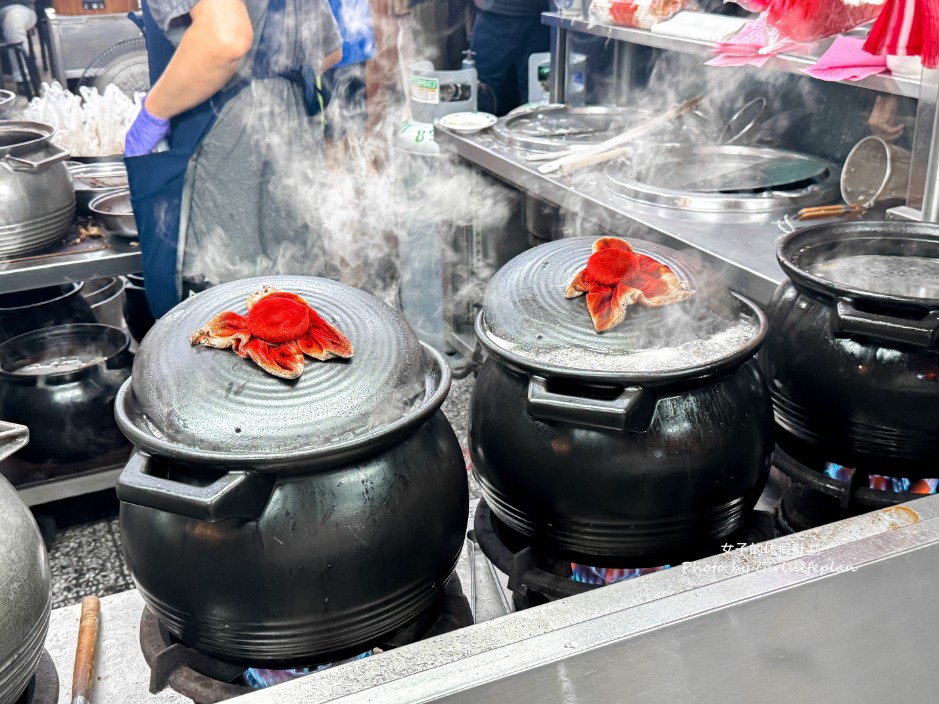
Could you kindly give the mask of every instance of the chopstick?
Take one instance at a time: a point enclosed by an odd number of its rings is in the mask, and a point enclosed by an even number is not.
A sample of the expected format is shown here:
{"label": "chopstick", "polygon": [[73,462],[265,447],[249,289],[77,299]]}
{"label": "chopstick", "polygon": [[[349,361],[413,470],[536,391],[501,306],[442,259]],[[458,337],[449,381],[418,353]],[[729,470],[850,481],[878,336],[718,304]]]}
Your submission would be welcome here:
{"label": "chopstick", "polygon": [[[672,120],[696,107],[703,100],[704,96],[698,96],[671,108],[660,115],[649,119],[619,135],[594,146],[560,158],[555,159],[538,167],[538,171],[543,174],[550,174],[558,171],[568,172],[584,166],[593,165],[622,155],[608,156],[610,151],[624,144],[658,129]],[[593,158],[604,153],[608,158],[598,160]]]}
{"label": "chopstick", "polygon": [[71,704],[89,704],[95,680],[94,674],[100,615],[100,600],[95,595],[84,598],[82,604],[78,640],[74,665]]}

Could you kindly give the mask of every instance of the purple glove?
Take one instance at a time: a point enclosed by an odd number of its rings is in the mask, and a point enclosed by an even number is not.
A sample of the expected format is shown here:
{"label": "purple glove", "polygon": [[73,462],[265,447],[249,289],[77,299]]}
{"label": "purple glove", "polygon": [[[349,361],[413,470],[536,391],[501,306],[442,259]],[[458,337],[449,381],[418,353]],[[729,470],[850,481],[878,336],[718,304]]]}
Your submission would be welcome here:
{"label": "purple glove", "polygon": [[157,118],[148,112],[144,99],[140,112],[126,135],[124,154],[127,158],[151,154],[170,131],[170,121]]}

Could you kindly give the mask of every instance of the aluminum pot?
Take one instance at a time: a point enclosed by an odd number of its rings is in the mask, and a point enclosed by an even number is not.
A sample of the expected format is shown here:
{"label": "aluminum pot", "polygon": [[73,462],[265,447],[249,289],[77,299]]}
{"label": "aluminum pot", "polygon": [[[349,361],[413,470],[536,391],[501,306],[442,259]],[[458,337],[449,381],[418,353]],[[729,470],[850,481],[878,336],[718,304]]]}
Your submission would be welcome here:
{"label": "aluminum pot", "polygon": [[[362,652],[408,624],[437,599],[460,554],[469,509],[464,460],[458,441],[439,408],[449,390],[450,372],[440,354],[421,343],[397,312],[362,291],[326,279],[287,276],[245,280],[217,286],[184,301],[157,322],[139,347],[131,378],[121,390],[116,407],[118,423],[137,448],[117,483],[124,557],[143,598],[173,634],[192,648],[227,661],[255,666],[290,667],[330,661]],[[229,351],[190,346],[188,336],[222,310],[245,311],[245,298],[266,284],[299,294],[349,338],[356,349],[353,359],[308,363],[302,377],[291,382],[276,378]],[[166,569],[166,555],[173,555],[173,569]]]}
{"label": "aluminum pot", "polygon": [[41,328],[70,323],[93,323],[95,318],[87,301],[82,296],[84,283],[72,283],[4,294],[0,294],[0,343],[18,335]]}
{"label": "aluminum pot", "polygon": [[831,462],[891,476],[914,477],[935,476],[939,438],[939,226],[895,221],[821,224],[792,233],[780,241],[776,255],[788,279],[776,290],[771,305],[771,330],[762,358],[770,384],[781,443],[804,462]]}
{"label": "aluminum pot", "polygon": [[75,192],[65,163],[69,155],[68,151],[51,144],[56,129],[48,125],[30,122],[2,121],[0,125],[0,257],[13,257],[46,247],[63,236],[69,228],[75,213]]}
{"label": "aluminum pot", "polygon": [[766,384],[753,358],[767,331],[762,311],[745,299],[730,293],[719,280],[679,253],[651,243],[632,241],[635,250],[665,263],[697,292],[687,301],[657,309],[632,306],[621,326],[597,335],[582,299],[565,300],[564,290],[588,259],[594,238],[574,238],[549,243],[523,253],[500,270],[488,286],[476,333],[490,356],[478,376],[471,404],[470,441],[474,469],[486,499],[497,518],[544,549],[590,565],[615,565],[636,557],[658,565],[722,539],[739,527],[760,494],[768,473],[772,446],[772,415]]}
{"label": "aluminum pot", "polygon": [[95,320],[100,323],[120,328],[124,326],[124,302],[125,282],[122,277],[106,277],[85,282],[82,295],[89,304]]}
{"label": "aluminum pot", "polygon": [[31,435],[31,443],[19,453],[21,458],[33,462],[74,462],[96,458],[127,443],[113,419],[114,401],[117,391],[130,374],[131,359],[129,334],[118,328],[97,324],[72,324],[46,328],[15,337],[0,345],[0,417],[29,426]]}
{"label": "aluminum pot", "polygon": [[[38,665],[48,628],[51,611],[51,579],[45,547],[32,514],[6,479],[0,476],[0,704],[12,704],[20,699]],[[0,460],[5,458],[26,444],[29,434],[25,426],[0,421]]]}

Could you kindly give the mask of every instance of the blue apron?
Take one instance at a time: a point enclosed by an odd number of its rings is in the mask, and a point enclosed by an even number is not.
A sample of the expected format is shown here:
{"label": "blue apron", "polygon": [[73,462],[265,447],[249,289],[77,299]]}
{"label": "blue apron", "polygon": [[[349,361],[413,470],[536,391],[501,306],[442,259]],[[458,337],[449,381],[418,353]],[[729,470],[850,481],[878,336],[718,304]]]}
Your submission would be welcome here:
{"label": "blue apron", "polygon": [[[141,156],[125,158],[134,212],[140,239],[146,295],[153,313],[157,318],[179,303],[181,295],[178,273],[180,257],[179,242],[185,178],[190,161],[226,104],[250,83],[246,79],[220,92],[204,103],[174,118],[168,138],[168,150]],[[303,84],[308,111],[317,100],[315,74],[307,66],[279,72],[274,63],[281,57],[285,36],[285,0],[270,0],[263,28],[255,54],[252,77],[258,79],[281,77]],[[155,21],[146,0],[143,0],[143,28],[149,55],[151,82],[157,81],[172,58],[175,48]]]}

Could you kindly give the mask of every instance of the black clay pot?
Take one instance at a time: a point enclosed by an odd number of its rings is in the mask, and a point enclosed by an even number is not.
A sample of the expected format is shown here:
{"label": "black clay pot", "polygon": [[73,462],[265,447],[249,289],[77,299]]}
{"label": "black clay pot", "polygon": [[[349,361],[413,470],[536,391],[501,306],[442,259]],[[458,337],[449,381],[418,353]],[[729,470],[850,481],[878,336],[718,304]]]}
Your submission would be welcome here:
{"label": "black clay pot", "polygon": [[0,343],[18,335],[42,328],[72,323],[95,323],[95,318],[89,304],[81,295],[83,283],[74,283],[5,294],[0,294]]}
{"label": "black clay pot", "polygon": [[776,254],[789,279],[776,290],[771,305],[771,331],[761,358],[770,383],[781,444],[803,462],[832,462],[888,476],[917,477],[935,476],[939,445],[939,226],[898,222],[866,222],[813,226],[787,236],[780,243]]}
{"label": "black clay pot", "polygon": [[631,241],[636,250],[664,262],[697,293],[688,300],[661,309],[631,309],[621,326],[599,335],[594,331],[583,300],[563,298],[566,285],[585,264],[594,238],[579,238],[548,243],[520,255],[492,278],[477,325],[477,335],[491,356],[481,371],[472,397],[470,440],[474,469],[488,503],[500,520],[547,550],[587,564],[614,566],[627,557],[648,560],[650,565],[671,561],[724,538],[740,526],[747,511],[755,504],[768,475],[773,433],[770,400],[763,377],[753,358],[766,332],[766,319],[752,303],[731,294],[717,279],[675,251],[648,243]]}
{"label": "black clay pot", "polygon": [[[363,652],[410,623],[438,597],[461,552],[469,507],[465,465],[459,443],[439,408],[449,390],[450,372],[440,354],[421,344],[398,313],[368,294],[335,282],[307,277],[266,277],[217,286],[183,302],[158,321],[139,348],[132,378],[121,391],[116,408],[118,422],[138,448],[118,480],[124,557],[143,598],[176,637],[201,652],[235,663],[278,668],[316,664]],[[308,361],[299,380],[277,379],[229,351],[190,346],[187,336],[223,309],[244,312],[246,296],[267,284],[299,294],[350,339],[356,350],[351,360]]]}
{"label": "black clay pot", "polygon": [[146,334],[153,326],[155,319],[150,309],[146,296],[143,278],[137,275],[127,275],[123,303],[123,313],[126,324],[134,340],[140,343]]}
{"label": "black clay pot", "polygon": [[130,373],[129,337],[121,329],[99,324],[76,324],[51,327],[21,335],[0,345],[0,417],[30,427],[30,442],[17,456],[33,463],[53,462],[58,463],[76,462],[99,457],[128,443],[114,421],[114,400],[118,390]]}

